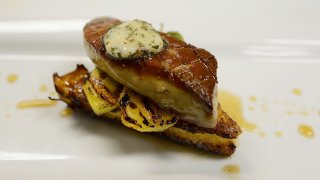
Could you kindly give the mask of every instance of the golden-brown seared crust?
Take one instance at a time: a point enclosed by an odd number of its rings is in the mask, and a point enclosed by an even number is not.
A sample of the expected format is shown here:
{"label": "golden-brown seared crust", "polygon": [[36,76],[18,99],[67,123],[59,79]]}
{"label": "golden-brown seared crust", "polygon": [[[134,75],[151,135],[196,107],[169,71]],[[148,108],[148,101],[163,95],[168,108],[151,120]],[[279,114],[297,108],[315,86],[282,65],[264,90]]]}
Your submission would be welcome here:
{"label": "golden-brown seared crust", "polygon": [[117,24],[121,23],[122,22],[118,20],[113,18],[108,18],[104,17],[106,18],[98,18],[94,19],[85,25],[84,30],[83,28],[85,40],[89,42],[95,49],[103,51],[105,50],[104,45],[103,47],[102,37],[105,35],[109,28]]}
{"label": "golden-brown seared crust", "polygon": [[113,60],[107,57],[106,54],[102,39],[110,27],[120,23],[119,20],[106,17],[98,18],[91,21],[84,27],[84,36],[86,41],[94,48],[97,53],[115,66],[130,68],[140,74],[163,78],[177,86],[185,89],[197,96],[209,107],[212,108],[213,91],[217,82],[217,77],[216,73],[217,67],[217,62],[214,56],[205,50],[197,48],[184,42],[171,37],[162,32],[161,34],[162,38],[167,42],[167,47],[159,53],[150,57],[146,57],[132,61],[120,61]]}

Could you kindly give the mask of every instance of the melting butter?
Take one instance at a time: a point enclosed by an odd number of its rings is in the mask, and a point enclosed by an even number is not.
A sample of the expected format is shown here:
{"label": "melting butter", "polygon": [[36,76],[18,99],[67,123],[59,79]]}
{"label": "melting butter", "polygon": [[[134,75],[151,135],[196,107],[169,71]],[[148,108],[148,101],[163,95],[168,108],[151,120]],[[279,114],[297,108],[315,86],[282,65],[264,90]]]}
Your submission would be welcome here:
{"label": "melting butter", "polygon": [[107,53],[113,57],[119,59],[132,59],[155,54],[159,52],[163,49],[164,45],[162,38],[159,33],[148,23],[144,21],[139,20],[135,19],[137,20],[127,21],[113,27],[108,31],[104,38],[104,43]]}

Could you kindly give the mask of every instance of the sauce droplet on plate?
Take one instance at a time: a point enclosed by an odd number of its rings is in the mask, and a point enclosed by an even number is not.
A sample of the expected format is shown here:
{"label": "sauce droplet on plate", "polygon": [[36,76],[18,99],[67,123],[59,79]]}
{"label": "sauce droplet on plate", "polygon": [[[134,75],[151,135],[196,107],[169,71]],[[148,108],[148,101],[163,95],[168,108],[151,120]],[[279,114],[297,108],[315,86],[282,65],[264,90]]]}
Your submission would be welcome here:
{"label": "sauce droplet on plate", "polygon": [[302,136],[310,139],[314,137],[315,135],[313,128],[311,126],[303,124],[301,124],[298,126],[298,130],[300,134],[301,136],[302,134]]}
{"label": "sauce droplet on plate", "polygon": [[266,136],[266,134],[264,132],[260,131],[259,130],[258,134],[261,138],[265,138]]}
{"label": "sauce droplet on plate", "polygon": [[295,88],[293,90],[292,88],[292,93],[297,96],[301,96],[302,95],[302,91],[300,89],[296,88]]}
{"label": "sauce droplet on plate", "polygon": [[289,115],[293,115],[295,113],[292,111],[286,111],[286,114]]}
{"label": "sauce droplet on plate", "polygon": [[262,106],[262,111],[264,112],[268,112],[269,111],[267,106],[268,105],[264,104]]}
{"label": "sauce droplet on plate", "polygon": [[60,116],[63,117],[68,117],[72,115],[73,114],[73,110],[72,109],[67,107],[67,108],[62,109],[60,113]]}
{"label": "sauce droplet on plate", "polygon": [[241,128],[250,132],[253,132],[258,129],[257,128],[256,124],[247,121],[244,117],[243,112],[243,108],[241,100],[238,96],[235,95],[230,92],[223,90],[219,90],[218,97],[220,103],[223,108],[228,114],[231,117],[238,123]]}
{"label": "sauce droplet on plate", "polygon": [[47,99],[36,99],[34,100],[25,100],[21,101],[17,104],[17,108],[20,109],[26,108],[39,107],[53,106],[54,105],[58,102]]}
{"label": "sauce droplet on plate", "polygon": [[276,131],[275,134],[276,137],[282,137],[283,135],[284,134],[280,131]]}
{"label": "sauce droplet on plate", "polygon": [[9,74],[7,77],[7,82],[12,84],[13,83],[17,81],[18,79],[18,75],[14,74]]}
{"label": "sauce droplet on plate", "polygon": [[9,112],[5,114],[5,118],[6,116],[7,118],[11,116],[11,112],[10,114]]}
{"label": "sauce droplet on plate", "polygon": [[305,111],[303,111],[302,113],[301,111],[301,115],[305,116],[309,116],[309,112]]}
{"label": "sauce droplet on plate", "polygon": [[249,101],[254,102],[258,101],[256,100],[258,99],[254,96],[250,96],[249,99]]}
{"label": "sauce droplet on plate", "polygon": [[234,164],[228,164],[230,165],[226,165],[222,167],[222,171],[228,174],[239,174],[240,172],[240,167],[238,165]]}
{"label": "sauce droplet on plate", "polygon": [[46,92],[47,90],[48,89],[46,85],[41,85],[39,88],[40,92]]}

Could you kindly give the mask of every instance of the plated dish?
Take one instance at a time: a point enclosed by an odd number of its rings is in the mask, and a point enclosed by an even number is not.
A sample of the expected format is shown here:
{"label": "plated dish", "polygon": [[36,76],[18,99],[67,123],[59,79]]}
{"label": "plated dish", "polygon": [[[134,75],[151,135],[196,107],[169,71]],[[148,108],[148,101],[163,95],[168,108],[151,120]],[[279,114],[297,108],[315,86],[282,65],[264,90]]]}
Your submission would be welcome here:
{"label": "plated dish", "polygon": [[87,52],[91,60],[95,63],[96,67],[91,73],[82,65],[78,65],[75,71],[62,76],[55,74],[54,79],[55,87],[61,99],[73,108],[93,113],[97,116],[116,121],[129,128],[142,132],[149,132],[170,139],[179,143],[216,153],[230,156],[235,150],[236,146],[234,140],[242,131],[235,121],[231,119],[219,104],[217,96],[217,62],[214,56],[204,49],[200,49],[188,44],[174,34],[158,32],[148,22],[137,20],[122,22],[114,18],[104,17],[91,20],[84,28],[84,39]]}
{"label": "plated dish", "polygon": [[[76,7],[73,1],[31,1],[9,1],[1,3],[0,44],[0,176],[9,179],[81,179],[186,179],[319,179],[320,175],[318,168],[320,146],[319,139],[320,126],[319,85],[315,83],[320,76],[319,49],[319,1],[301,1],[295,0],[289,4],[283,1],[244,1],[238,2],[218,1],[191,1],[182,5],[180,1],[163,1],[157,4],[157,8],[145,8],[145,4],[151,4],[148,0],[130,1],[78,1]],[[77,64],[83,64],[91,74],[95,67],[83,47],[83,34],[82,29],[90,19],[105,14],[127,20],[136,17],[152,23],[157,30],[162,22],[164,32],[178,30],[183,34],[185,41],[197,47],[202,47],[215,56],[218,62],[218,97],[223,109],[242,128],[242,133],[237,140],[236,152],[230,157],[223,157],[179,145],[167,139],[139,132],[114,123],[109,119],[86,115],[91,113],[70,110],[64,102],[49,101],[48,96],[58,99],[52,79],[52,74],[56,72],[61,76],[75,69]],[[64,8],[56,10],[61,4]]]}

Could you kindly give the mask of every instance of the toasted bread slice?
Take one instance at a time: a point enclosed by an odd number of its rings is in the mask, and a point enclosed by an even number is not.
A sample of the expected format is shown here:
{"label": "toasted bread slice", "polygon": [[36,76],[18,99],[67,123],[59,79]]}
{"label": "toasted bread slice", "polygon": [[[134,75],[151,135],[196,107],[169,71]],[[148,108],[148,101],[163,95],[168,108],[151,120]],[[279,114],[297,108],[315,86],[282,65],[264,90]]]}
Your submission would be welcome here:
{"label": "toasted bread slice", "polygon": [[[194,147],[211,152],[217,153],[225,155],[230,155],[234,152],[236,147],[234,143],[234,139],[241,133],[241,129],[219,106],[218,111],[218,119],[217,124],[215,128],[206,128],[200,127],[187,121],[180,119],[178,121],[175,125],[162,132],[157,132],[153,133],[153,134],[165,137],[179,143]],[[61,76],[55,73],[53,77],[56,90],[59,95],[61,100],[67,103],[71,108],[82,110],[80,111],[92,112],[92,110],[83,91],[83,87],[86,81],[89,79],[90,75],[87,69],[82,65],[78,65],[76,70],[65,75]],[[116,121],[116,122],[120,122],[119,117],[116,112],[113,116],[104,119],[112,119]],[[99,84],[101,82],[95,82]]]}

